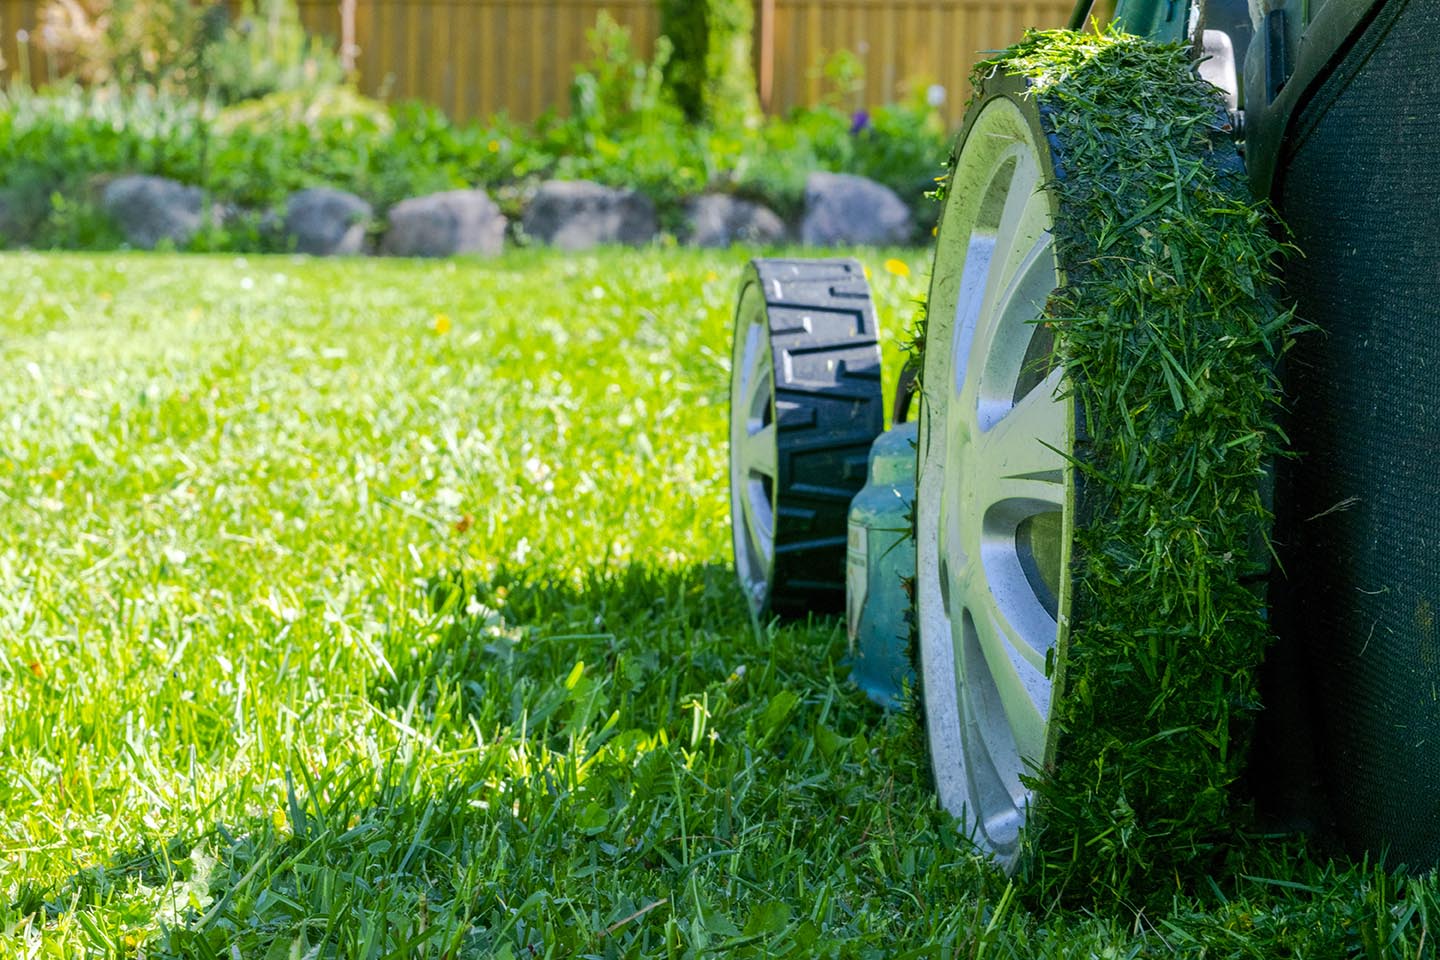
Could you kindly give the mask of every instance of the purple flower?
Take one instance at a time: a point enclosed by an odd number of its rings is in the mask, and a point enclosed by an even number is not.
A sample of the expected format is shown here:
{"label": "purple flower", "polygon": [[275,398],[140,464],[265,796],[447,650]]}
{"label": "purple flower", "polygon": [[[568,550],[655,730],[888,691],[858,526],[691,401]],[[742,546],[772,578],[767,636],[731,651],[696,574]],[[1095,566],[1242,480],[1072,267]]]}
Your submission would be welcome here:
{"label": "purple flower", "polygon": [[852,121],[850,129],[850,133],[854,135],[858,134],[869,126],[870,120],[870,116],[867,110],[862,109],[855,112],[852,117]]}

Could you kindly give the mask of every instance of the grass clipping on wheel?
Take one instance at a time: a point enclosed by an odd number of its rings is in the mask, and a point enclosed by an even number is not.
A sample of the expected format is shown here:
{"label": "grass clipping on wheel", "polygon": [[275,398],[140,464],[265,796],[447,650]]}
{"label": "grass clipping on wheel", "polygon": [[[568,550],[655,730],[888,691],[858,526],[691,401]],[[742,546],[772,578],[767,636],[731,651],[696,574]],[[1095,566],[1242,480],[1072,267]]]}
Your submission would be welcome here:
{"label": "grass clipping on wheel", "polygon": [[1055,765],[1033,781],[1036,799],[1024,868],[1048,896],[1153,902],[1216,863],[1239,822],[1231,788],[1240,772],[1258,702],[1256,673],[1270,637],[1256,580],[1267,570],[1269,512],[1262,496],[1267,462],[1280,453],[1275,365],[1294,332],[1293,316],[1275,303],[1271,280],[1285,250],[1268,209],[1252,201],[1217,91],[1196,77],[1188,51],[1118,33],[1030,32],[1021,43],[977,68],[977,85],[994,75],[1022,77],[1037,105],[1054,163],[1057,213],[1053,239],[1066,280],[1044,309],[1075,396],[1077,505],[1070,632],[1057,660],[1052,724]]}

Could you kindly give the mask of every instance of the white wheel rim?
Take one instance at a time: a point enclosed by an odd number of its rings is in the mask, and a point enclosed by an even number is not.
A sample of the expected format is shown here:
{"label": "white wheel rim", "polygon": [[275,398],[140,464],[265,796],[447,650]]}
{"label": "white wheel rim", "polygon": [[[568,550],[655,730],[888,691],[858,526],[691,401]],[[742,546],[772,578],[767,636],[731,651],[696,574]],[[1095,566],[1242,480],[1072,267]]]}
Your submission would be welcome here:
{"label": "white wheel rim", "polygon": [[764,301],[757,283],[746,284],[738,305],[732,359],[730,417],[730,474],[732,532],[737,578],[754,614],[764,610],[773,580],[778,447],[775,419],[775,393],[772,348]]}
{"label": "white wheel rim", "polygon": [[977,844],[1009,868],[1014,865],[1031,796],[1021,779],[1048,762],[1053,671],[1046,669],[1059,643],[1069,604],[1068,555],[1073,525],[1073,475],[1065,454],[1073,449],[1073,405],[1064,395],[1061,369],[1036,369],[1049,354],[1047,333],[1033,322],[1060,281],[1051,235],[1053,212],[1035,134],[1015,103],[998,98],[986,105],[970,129],[954,171],[938,238],[927,325],[917,481],[917,605],[927,726],[940,801],[962,820]]}

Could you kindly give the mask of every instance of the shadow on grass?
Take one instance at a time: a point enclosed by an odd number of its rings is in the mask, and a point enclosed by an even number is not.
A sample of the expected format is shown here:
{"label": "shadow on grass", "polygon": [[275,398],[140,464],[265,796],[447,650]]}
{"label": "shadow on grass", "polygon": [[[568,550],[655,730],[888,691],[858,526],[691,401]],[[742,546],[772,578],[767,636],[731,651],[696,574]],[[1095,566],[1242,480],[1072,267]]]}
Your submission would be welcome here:
{"label": "shadow on grass", "polygon": [[372,694],[377,706],[400,709],[415,708],[431,716],[449,706],[477,718],[499,718],[498,707],[508,706],[507,722],[518,722],[535,684],[570,672],[579,662],[635,693],[672,701],[674,688],[729,673],[737,657],[759,651],[729,567],[713,564],[664,569],[639,563],[611,571],[591,571],[579,583],[539,569],[502,569],[481,581],[460,570],[432,578],[428,589],[437,629],[393,662],[394,676],[380,677]]}
{"label": "shadow on grass", "polygon": [[[262,957],[619,955],[732,949],[808,956],[830,925],[858,923],[853,908],[837,900],[804,924],[792,919],[822,890],[875,869],[845,855],[889,837],[877,863],[954,885],[956,873],[938,874],[940,859],[968,862],[958,840],[934,812],[912,722],[880,713],[844,682],[844,630],[833,619],[785,627],[752,624],[727,566],[707,565],[671,569],[634,565],[570,580],[539,569],[502,570],[481,580],[457,570],[428,584],[432,622],[382,638],[389,664],[366,692],[392,745],[382,752],[360,748],[318,770],[298,754],[289,762],[285,795],[270,813],[130,852],[106,865],[77,873],[59,891],[22,891],[17,911],[77,918],[103,947],[119,901],[139,927],[164,928],[145,948],[147,956]],[[929,838],[919,859],[898,841],[896,823]],[[898,903],[865,881],[866,894],[893,913]],[[906,811],[893,817],[898,768]]]}
{"label": "shadow on grass", "polygon": [[1418,956],[1433,942],[1428,923],[1440,913],[1436,879],[1310,857],[1302,842],[1263,840],[1237,849],[1233,866],[1196,895],[1178,892],[1161,928],[1131,909],[1081,914],[1027,902],[1023,881],[1013,888],[975,857],[933,800],[922,739],[912,717],[873,710],[843,679],[844,636],[835,621],[755,631],[723,566],[663,570],[638,565],[572,582],[539,570],[502,571],[481,581],[455,572],[430,583],[433,622],[385,640],[391,665],[363,695],[382,716],[369,731],[411,731],[380,752],[334,750],[327,764],[296,753],[268,810],[190,837],[170,837],[77,872],[56,889],[14,891],[1,930],[28,916],[83,930],[101,955],[218,958],[637,956],[882,956],[908,944],[912,956],[1171,956]]}

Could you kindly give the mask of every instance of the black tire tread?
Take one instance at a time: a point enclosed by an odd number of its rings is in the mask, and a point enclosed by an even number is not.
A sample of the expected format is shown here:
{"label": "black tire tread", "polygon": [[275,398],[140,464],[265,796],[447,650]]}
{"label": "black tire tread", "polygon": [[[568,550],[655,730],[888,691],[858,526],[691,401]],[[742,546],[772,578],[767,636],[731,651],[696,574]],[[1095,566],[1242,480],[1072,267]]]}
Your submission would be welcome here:
{"label": "black tire tread", "polygon": [[779,446],[774,574],[769,603],[772,612],[785,616],[838,612],[844,608],[846,533],[850,501],[865,483],[870,446],[884,428],[878,322],[863,269],[854,259],[756,259],[750,263],[750,276],[763,292],[770,329],[775,380]]}

